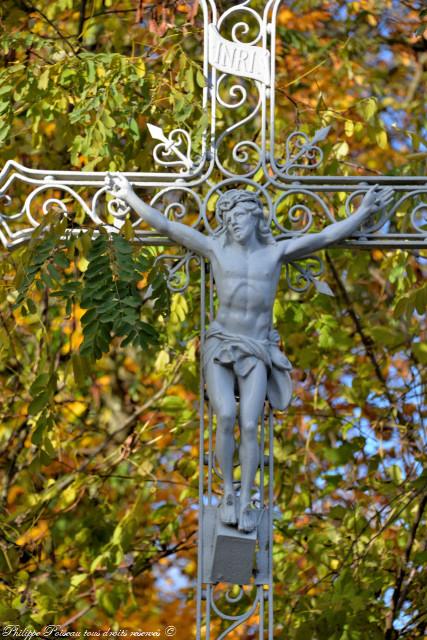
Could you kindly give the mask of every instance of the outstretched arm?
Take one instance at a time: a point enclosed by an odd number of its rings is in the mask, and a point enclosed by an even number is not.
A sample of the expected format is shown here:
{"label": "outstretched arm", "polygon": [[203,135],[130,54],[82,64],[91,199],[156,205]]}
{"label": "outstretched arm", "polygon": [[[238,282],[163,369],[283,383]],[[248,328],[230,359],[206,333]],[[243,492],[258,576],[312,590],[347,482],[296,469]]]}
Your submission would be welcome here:
{"label": "outstretched arm", "polygon": [[283,242],[282,259],[287,262],[307,256],[313,252],[326,247],[331,244],[342,240],[348,237],[359,228],[362,223],[372,214],[388,205],[392,199],[393,191],[391,188],[381,188],[374,186],[366,193],[360,206],[357,211],[346,219],[335,223],[329,226],[319,233],[311,234],[292,240]]}
{"label": "outstretched arm", "polygon": [[148,223],[158,231],[174,241],[199,254],[205,257],[210,257],[212,243],[211,238],[184,224],[175,222],[169,220],[156,209],[147,204],[137,196],[128,180],[122,174],[108,174],[106,180],[107,186],[113,195],[124,201],[133,209]]}

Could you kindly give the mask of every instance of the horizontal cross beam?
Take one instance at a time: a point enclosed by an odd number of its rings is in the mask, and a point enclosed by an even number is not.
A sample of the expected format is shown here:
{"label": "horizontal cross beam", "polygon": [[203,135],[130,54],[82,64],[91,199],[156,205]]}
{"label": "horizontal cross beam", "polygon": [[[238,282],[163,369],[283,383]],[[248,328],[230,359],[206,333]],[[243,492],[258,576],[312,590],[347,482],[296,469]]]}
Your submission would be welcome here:
{"label": "horizontal cross beam", "polygon": [[[6,249],[11,249],[30,239],[46,213],[55,209],[59,217],[64,216],[70,219],[70,233],[79,233],[75,220],[77,214],[81,230],[105,228],[113,233],[119,231],[128,215],[132,221],[136,241],[143,244],[168,245],[168,240],[144,228],[143,220],[127,208],[121,201],[109,194],[105,182],[106,173],[100,173],[88,180],[85,172],[66,172],[60,178],[42,170],[37,171],[37,178],[15,163],[11,163],[0,179],[0,241]],[[274,185],[260,186],[259,193],[264,202],[273,233],[279,241],[321,230],[329,224],[349,216],[368,187],[364,181],[352,186],[343,182],[338,189],[325,184],[307,186],[295,181],[285,189],[279,189]],[[393,178],[394,197],[392,203],[377,215],[367,226],[336,246],[352,246],[368,250],[373,248],[419,250],[427,248],[427,182],[416,187]],[[179,178],[159,186],[151,181],[142,183],[127,173],[134,186],[142,197],[171,217],[208,233],[215,233],[218,225],[214,212],[215,199],[229,186],[227,182],[195,190]]]}

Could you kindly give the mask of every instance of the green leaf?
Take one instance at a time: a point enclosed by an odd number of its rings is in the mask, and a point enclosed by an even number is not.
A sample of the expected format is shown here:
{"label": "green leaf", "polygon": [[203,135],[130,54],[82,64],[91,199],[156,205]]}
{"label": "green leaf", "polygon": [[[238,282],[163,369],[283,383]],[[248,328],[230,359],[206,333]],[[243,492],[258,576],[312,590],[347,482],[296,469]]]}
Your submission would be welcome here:
{"label": "green leaf", "polygon": [[137,123],[135,119],[131,117],[129,124],[129,130],[132,136],[135,141],[139,140],[140,136],[139,128]]}
{"label": "green leaf", "polygon": [[79,586],[81,584],[87,579],[88,575],[87,573],[83,573],[79,574],[76,574],[71,577],[70,584],[75,588]]}
{"label": "green leaf", "polygon": [[198,85],[200,88],[204,88],[206,85],[206,81],[204,76],[201,70],[199,69],[198,68],[196,75],[196,81]]}
{"label": "green leaf", "polygon": [[36,314],[38,310],[34,302],[31,298],[28,298],[27,301],[26,301],[29,312],[33,314]]}
{"label": "green leaf", "polygon": [[50,74],[50,70],[51,69],[47,68],[42,73],[39,78],[38,83],[38,88],[43,91],[47,89],[49,84]]}
{"label": "green leaf", "polygon": [[48,405],[50,398],[50,391],[44,391],[35,397],[34,399],[30,404],[28,410],[30,415],[36,415],[41,411]]}
{"label": "green leaf", "polygon": [[72,359],[72,367],[74,375],[75,380],[78,386],[84,386],[91,372],[86,358],[85,358],[80,354],[73,354]]}
{"label": "green leaf", "polygon": [[38,376],[33,383],[29,389],[30,393],[33,397],[37,395],[41,392],[46,389],[50,380],[51,375],[47,373],[43,373]]}
{"label": "green leaf", "polygon": [[376,114],[378,110],[378,106],[377,99],[373,97],[363,100],[360,105],[359,110],[364,118],[368,121],[372,120]]}

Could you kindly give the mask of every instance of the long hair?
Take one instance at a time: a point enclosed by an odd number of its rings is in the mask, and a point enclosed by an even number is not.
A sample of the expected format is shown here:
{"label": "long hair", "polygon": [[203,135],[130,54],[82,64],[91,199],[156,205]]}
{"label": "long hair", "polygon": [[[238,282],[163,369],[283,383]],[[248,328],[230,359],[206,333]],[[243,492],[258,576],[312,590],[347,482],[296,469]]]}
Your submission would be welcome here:
{"label": "long hair", "polygon": [[248,215],[253,215],[257,220],[256,234],[259,241],[263,244],[273,244],[276,242],[267,223],[263,213],[263,206],[259,197],[254,193],[239,189],[232,189],[221,195],[217,202],[216,207],[217,216],[222,220],[222,227],[220,234],[225,234],[226,238],[224,244],[227,244],[229,240],[229,235],[227,221],[227,213],[231,211],[237,204],[248,203],[245,208]]}

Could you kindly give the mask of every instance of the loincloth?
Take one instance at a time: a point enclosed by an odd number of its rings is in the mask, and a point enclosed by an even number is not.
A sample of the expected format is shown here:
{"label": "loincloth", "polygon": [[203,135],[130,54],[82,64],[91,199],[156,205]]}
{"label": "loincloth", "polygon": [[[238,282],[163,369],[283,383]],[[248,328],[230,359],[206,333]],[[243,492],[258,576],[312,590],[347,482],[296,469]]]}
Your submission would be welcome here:
{"label": "loincloth", "polygon": [[277,331],[271,330],[266,340],[259,340],[246,336],[228,333],[218,322],[214,320],[207,333],[203,353],[203,366],[204,372],[211,361],[232,368],[236,376],[245,377],[250,373],[259,361],[263,362],[267,369],[267,397],[272,407],[283,411],[289,404],[292,393],[292,383],[290,375],[292,367],[287,357],[283,354],[278,345],[279,337]]}

